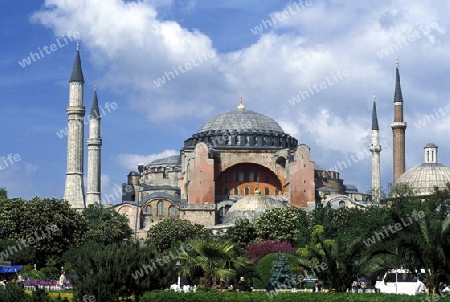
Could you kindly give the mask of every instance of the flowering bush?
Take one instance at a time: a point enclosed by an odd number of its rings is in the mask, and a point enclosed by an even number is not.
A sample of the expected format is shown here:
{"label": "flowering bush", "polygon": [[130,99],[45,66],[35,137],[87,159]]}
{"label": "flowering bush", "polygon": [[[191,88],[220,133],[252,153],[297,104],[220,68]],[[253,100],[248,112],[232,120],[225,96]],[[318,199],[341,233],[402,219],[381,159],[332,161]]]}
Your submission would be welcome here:
{"label": "flowering bush", "polygon": [[245,255],[250,259],[256,262],[263,257],[268,254],[273,253],[287,253],[294,254],[295,252],[294,248],[293,248],[292,244],[286,241],[272,240],[266,240],[260,242],[248,245],[245,251]]}

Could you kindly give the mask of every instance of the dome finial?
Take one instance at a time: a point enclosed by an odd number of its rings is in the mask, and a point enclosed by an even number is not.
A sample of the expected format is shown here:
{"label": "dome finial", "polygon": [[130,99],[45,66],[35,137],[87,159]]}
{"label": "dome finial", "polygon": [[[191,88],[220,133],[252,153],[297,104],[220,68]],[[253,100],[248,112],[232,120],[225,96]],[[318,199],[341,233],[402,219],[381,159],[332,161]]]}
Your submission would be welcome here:
{"label": "dome finial", "polygon": [[374,92],[373,97],[373,102],[376,102],[376,95]]}
{"label": "dome finial", "polygon": [[239,110],[245,110],[245,106],[243,104],[243,98],[242,93],[239,93],[239,104],[237,108]]}
{"label": "dome finial", "polygon": [[81,47],[81,44],[79,43],[77,43],[77,51],[79,51]]}
{"label": "dome finial", "polygon": [[397,56],[395,63],[396,68],[400,67],[399,66],[399,60]]}

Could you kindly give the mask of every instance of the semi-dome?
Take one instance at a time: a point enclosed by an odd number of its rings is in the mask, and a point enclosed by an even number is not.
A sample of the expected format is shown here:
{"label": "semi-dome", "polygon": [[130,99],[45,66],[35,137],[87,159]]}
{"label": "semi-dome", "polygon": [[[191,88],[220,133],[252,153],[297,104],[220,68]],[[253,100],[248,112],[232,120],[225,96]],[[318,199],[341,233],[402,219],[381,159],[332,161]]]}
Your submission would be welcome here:
{"label": "semi-dome", "polygon": [[248,219],[251,223],[264,213],[269,210],[276,208],[284,208],[288,206],[282,202],[271,197],[267,195],[256,194],[247,196],[239,200],[233,205],[231,207],[227,213],[224,218],[223,224],[235,224],[237,220],[242,219]]}
{"label": "semi-dome", "polygon": [[296,148],[298,143],[296,139],[285,133],[278,123],[269,117],[251,110],[246,110],[241,98],[240,103],[236,110],[217,115],[206,122],[197,133],[185,141],[185,148],[193,147],[200,142],[205,142],[206,144],[216,148],[273,148],[277,149],[290,148]]}
{"label": "semi-dome", "polygon": [[425,151],[424,158],[426,162],[407,171],[400,176],[397,181],[396,184],[404,183],[409,185],[418,195],[431,195],[434,191],[434,187],[438,187],[440,189],[445,189],[447,183],[450,183],[450,167],[437,162],[437,146],[432,143],[429,143],[424,147]]}

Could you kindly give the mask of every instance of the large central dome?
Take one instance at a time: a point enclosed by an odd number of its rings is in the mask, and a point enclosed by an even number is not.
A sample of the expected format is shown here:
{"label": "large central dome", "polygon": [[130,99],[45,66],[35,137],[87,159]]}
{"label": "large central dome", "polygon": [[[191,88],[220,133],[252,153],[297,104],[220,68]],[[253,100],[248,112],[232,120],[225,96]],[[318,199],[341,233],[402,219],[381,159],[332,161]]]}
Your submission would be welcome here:
{"label": "large central dome", "polygon": [[230,149],[283,149],[285,148],[294,149],[298,146],[298,141],[283,131],[276,121],[262,114],[250,110],[246,110],[241,100],[237,110],[232,111],[218,115],[206,122],[197,133],[185,141],[184,148],[194,148],[198,142],[203,142],[212,147],[221,149],[223,148]]}
{"label": "large central dome", "polygon": [[271,118],[253,111],[251,110],[236,110],[221,114],[220,114],[206,122],[199,131],[199,133],[211,131],[224,131],[229,130],[242,131],[251,130],[258,133],[270,132],[283,134],[284,132],[282,128]]}

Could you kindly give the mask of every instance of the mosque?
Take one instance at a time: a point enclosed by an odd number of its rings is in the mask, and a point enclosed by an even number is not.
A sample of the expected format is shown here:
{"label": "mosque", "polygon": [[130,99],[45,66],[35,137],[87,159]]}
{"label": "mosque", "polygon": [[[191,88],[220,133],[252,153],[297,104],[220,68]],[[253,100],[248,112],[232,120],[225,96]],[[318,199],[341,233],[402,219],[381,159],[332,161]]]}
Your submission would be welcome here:
{"label": "mosque", "polygon": [[[227,228],[243,217],[252,221],[269,209],[295,206],[309,210],[314,208],[316,202],[330,202],[333,207],[370,207],[378,203],[380,196],[380,155],[379,128],[374,97],[372,116],[372,140],[369,149],[372,154],[372,195],[360,193],[354,185],[346,184],[338,172],[324,169],[311,160],[311,149],[283,130],[277,122],[270,117],[246,108],[241,96],[236,109],[211,118],[195,133],[185,140],[179,154],[137,165],[137,171],[129,171],[127,182],[122,185],[122,202],[114,206],[116,211],[127,216],[138,237],[144,238],[149,227],[165,218],[186,219],[213,229]],[[101,154],[100,119],[97,95],[95,90],[89,122],[87,196],[85,201],[83,180],[84,132],[83,123],[85,112],[83,101],[83,90],[84,80],[78,47],[70,81],[69,105],[67,109],[68,123],[67,169],[64,199],[68,200],[74,208],[83,208],[92,203],[101,203],[100,181],[101,169]],[[421,195],[431,194],[433,186],[443,188],[450,180],[450,167],[437,163],[437,147],[430,143],[425,146],[425,163],[405,172],[405,131],[407,126],[403,119],[403,100],[397,61],[394,100],[394,121],[391,125],[393,133],[393,170],[395,183],[408,183]]]}

